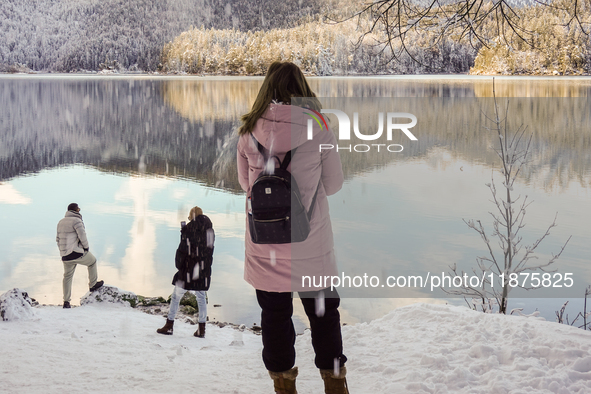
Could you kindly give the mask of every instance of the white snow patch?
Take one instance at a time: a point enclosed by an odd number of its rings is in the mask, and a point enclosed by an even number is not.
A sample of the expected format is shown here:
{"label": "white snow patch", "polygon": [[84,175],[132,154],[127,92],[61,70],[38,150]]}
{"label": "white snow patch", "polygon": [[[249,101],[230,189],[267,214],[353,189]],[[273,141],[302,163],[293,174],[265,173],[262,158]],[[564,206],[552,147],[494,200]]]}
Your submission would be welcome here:
{"label": "white snow patch", "polygon": [[[7,392],[40,392],[49,393],[98,391],[145,393],[186,392],[198,382],[199,391],[206,393],[271,393],[273,386],[261,360],[261,337],[247,330],[239,333],[228,326],[222,328],[208,323],[206,338],[194,338],[195,326],[176,320],[173,336],[158,335],[155,330],[164,324],[165,318],[107,302],[96,303],[70,309],[49,306],[37,308],[37,319],[0,322],[0,339],[4,363],[0,363],[3,390]],[[514,393],[591,393],[591,332],[530,317],[486,314],[448,305],[416,304],[394,310],[378,320],[342,327],[344,351],[347,357],[347,381],[352,393]],[[310,333],[308,329],[296,339],[297,365],[300,371],[297,380],[298,393],[323,393],[323,384],[315,365]],[[245,346],[235,346],[240,339]]]}
{"label": "white snow patch", "polygon": [[25,320],[33,318],[35,315],[35,310],[32,309],[34,303],[32,299],[28,296],[27,292],[17,288],[15,288],[0,295],[0,320],[6,321],[21,320]]}
{"label": "white snow patch", "polygon": [[87,293],[81,298],[80,305],[85,305],[97,303],[107,303],[118,304],[129,307],[129,306],[133,306],[138,302],[138,298],[136,294],[128,291],[122,290],[116,287],[104,285],[96,291]]}

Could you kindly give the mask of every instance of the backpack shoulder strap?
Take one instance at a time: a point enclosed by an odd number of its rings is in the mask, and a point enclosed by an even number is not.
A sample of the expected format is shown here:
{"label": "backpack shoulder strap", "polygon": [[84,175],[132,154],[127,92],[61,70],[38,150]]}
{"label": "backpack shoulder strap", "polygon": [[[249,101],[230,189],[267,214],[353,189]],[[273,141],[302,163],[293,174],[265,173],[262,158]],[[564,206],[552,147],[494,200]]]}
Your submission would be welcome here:
{"label": "backpack shoulder strap", "polygon": [[[276,155],[272,156],[272,158],[276,158],[279,164],[280,164],[280,168],[286,170],[289,165],[290,164],[292,155],[296,153],[297,147],[287,152],[282,162]],[[252,133],[251,132],[251,136],[256,146],[258,151],[262,154],[266,161],[267,160],[269,159],[266,153],[265,154],[265,149],[260,142],[256,139]]]}
{"label": "backpack shoulder strap", "polygon": [[281,162],[280,168],[287,170],[287,168],[289,165],[291,161],[292,155],[294,155],[297,149],[297,147],[287,152],[284,158],[283,162]]}
{"label": "backpack shoulder strap", "polygon": [[258,151],[262,154],[265,159],[266,160],[267,160],[267,156],[264,150],[264,148],[258,141],[251,132],[251,136],[256,146]]}
{"label": "backpack shoulder strap", "polygon": [[307,211],[308,220],[310,221],[312,216],[318,192],[320,185],[321,180],[320,179],[311,203],[309,211]]}

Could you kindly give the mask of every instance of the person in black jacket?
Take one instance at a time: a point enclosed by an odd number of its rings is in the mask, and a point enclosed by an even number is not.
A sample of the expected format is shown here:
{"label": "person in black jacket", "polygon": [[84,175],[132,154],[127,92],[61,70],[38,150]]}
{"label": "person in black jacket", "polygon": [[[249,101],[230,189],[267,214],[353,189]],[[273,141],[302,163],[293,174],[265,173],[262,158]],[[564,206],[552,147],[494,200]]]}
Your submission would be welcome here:
{"label": "person in black jacket", "polygon": [[172,283],[175,287],[171,297],[170,308],[165,326],[157,330],[159,334],[172,335],[174,320],[179,307],[180,300],[187,291],[194,291],[199,309],[198,320],[198,329],[193,335],[202,339],[205,335],[205,327],[207,315],[206,292],[210,288],[211,270],[212,265],[215,235],[211,221],[202,211],[200,207],[194,206],[189,213],[189,224],[182,223],[180,244],[176,251],[175,264],[178,270],[173,279]]}

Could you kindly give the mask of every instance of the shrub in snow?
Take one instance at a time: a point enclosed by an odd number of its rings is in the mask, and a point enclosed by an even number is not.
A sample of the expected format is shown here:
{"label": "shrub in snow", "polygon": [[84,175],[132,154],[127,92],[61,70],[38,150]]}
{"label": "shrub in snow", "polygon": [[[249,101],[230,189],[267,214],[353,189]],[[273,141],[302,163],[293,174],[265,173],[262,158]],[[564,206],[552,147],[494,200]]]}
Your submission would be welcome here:
{"label": "shrub in snow", "polygon": [[39,304],[35,300],[30,298],[26,292],[18,288],[14,288],[1,295],[0,296],[0,318],[4,321],[9,321],[23,319],[30,319],[36,314],[32,307]]}
{"label": "shrub in snow", "polygon": [[[493,80],[494,113],[485,118],[492,123],[492,127],[485,127],[497,135],[499,144],[495,150],[500,160],[502,181],[499,190],[493,177],[486,185],[490,190],[496,209],[489,214],[493,217],[493,231],[488,233],[480,220],[463,220],[466,224],[480,235],[486,246],[487,254],[477,257],[478,270],[472,270],[478,277],[482,272],[482,280],[475,286],[466,284],[457,289],[443,289],[446,293],[464,296],[465,300],[472,297],[474,309],[480,308],[485,312],[491,312],[496,304],[500,313],[506,314],[510,290],[517,287],[527,290],[544,287],[539,284],[526,287],[525,281],[519,282],[519,278],[537,275],[542,278],[542,274],[550,276],[546,271],[561,255],[570,239],[568,238],[557,254],[552,254],[550,258],[540,261],[535,254],[539,245],[550,234],[550,230],[556,226],[556,216],[543,235],[530,245],[523,245],[521,231],[525,226],[526,209],[531,203],[527,197],[516,196],[513,187],[520,174],[529,161],[533,133],[527,134],[527,127],[521,125],[514,131],[510,130],[508,118],[508,104],[504,111],[497,103]],[[450,267],[454,276],[464,277],[464,271],[459,272],[455,264]],[[497,242],[491,242],[495,237]],[[495,245],[499,246],[499,251]]]}
{"label": "shrub in snow", "polygon": [[106,285],[93,292],[87,293],[81,300],[81,305],[93,304],[105,302],[127,306],[136,307],[138,303],[138,296],[134,293],[122,290],[116,287]]}

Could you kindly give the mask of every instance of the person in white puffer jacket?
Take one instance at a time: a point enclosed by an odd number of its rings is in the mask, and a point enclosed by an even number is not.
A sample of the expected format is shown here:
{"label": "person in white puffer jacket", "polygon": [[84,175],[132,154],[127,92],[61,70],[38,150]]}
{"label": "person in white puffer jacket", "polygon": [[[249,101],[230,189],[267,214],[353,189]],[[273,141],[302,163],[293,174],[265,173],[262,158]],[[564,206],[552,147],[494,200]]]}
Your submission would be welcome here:
{"label": "person in white puffer jacket", "polygon": [[56,240],[60,253],[64,268],[63,287],[63,308],[70,308],[72,281],[77,263],[88,267],[89,283],[89,289],[91,292],[100,288],[105,283],[102,281],[98,281],[98,276],[96,264],[97,260],[93,254],[89,252],[89,246],[82,217],[80,213],[80,209],[77,203],[70,203],[64,218],[60,220],[57,226],[57,233]]}

